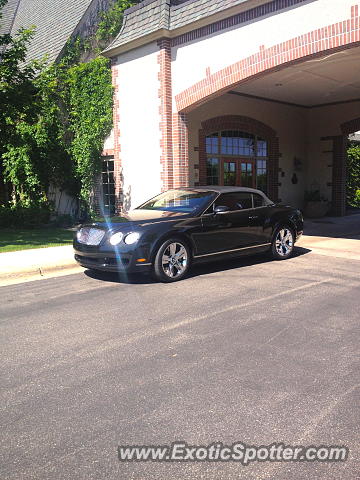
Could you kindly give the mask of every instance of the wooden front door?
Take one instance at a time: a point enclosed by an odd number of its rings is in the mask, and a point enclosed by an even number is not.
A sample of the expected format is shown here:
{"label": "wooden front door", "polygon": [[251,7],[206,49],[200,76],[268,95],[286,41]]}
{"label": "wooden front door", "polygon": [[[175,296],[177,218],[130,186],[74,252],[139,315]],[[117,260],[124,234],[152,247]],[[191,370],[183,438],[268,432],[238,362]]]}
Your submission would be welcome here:
{"label": "wooden front door", "polygon": [[255,174],[255,161],[247,159],[246,160],[242,159],[222,159],[221,164],[221,175],[220,179],[222,185],[227,186],[239,186],[246,187],[255,188],[256,183]]}

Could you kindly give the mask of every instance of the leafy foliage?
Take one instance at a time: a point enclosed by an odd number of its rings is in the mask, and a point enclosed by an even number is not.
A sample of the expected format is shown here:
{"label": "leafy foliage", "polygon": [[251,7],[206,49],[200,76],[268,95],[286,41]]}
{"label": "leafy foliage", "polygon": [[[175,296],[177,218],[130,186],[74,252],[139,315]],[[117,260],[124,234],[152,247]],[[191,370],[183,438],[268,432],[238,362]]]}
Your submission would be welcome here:
{"label": "leafy foliage", "polygon": [[[10,182],[13,190],[12,201],[13,205],[31,207],[44,205],[48,208],[47,192],[50,183],[80,198],[88,206],[94,179],[100,170],[102,145],[112,126],[112,113],[113,91],[109,61],[100,55],[84,63],[80,63],[89,49],[92,56],[107,42],[119,32],[122,24],[124,10],[139,2],[128,0],[115,0],[109,10],[103,13],[95,35],[86,39],[78,37],[69,39],[63,50],[61,59],[56,63],[47,65],[46,60],[26,62],[27,47],[34,35],[35,28],[20,31],[13,37],[6,35],[0,36],[1,63],[0,70],[0,167],[6,182]],[[0,19],[2,8],[8,0],[0,0]]]}
{"label": "leafy foliage", "polygon": [[347,151],[348,162],[347,167],[348,174],[347,191],[347,200],[349,205],[355,207],[360,208],[360,145],[355,142],[351,142],[349,147]]}
{"label": "leafy foliage", "polygon": [[89,198],[95,177],[100,171],[100,159],[104,141],[112,126],[113,89],[111,81],[111,72],[108,66],[108,60],[102,57],[98,57],[88,63],[76,65],[70,68],[68,72],[69,101],[70,105],[70,128],[73,133],[73,140],[71,146],[71,153],[75,163],[75,172],[77,177],[81,179],[81,197],[86,202]]}
{"label": "leafy foliage", "polygon": [[34,29],[21,29],[15,37],[4,35],[0,37],[0,44],[4,49],[1,54],[0,71],[0,102],[1,106],[0,115],[0,154],[3,163],[2,168],[7,179],[11,181],[17,194],[17,200],[24,200],[27,196],[26,192],[31,192],[39,196],[41,190],[39,176],[29,155],[33,145],[33,137],[30,126],[34,123],[37,115],[37,106],[34,100],[36,93],[35,79],[42,67],[41,62],[34,61],[24,65],[27,46],[34,34]]}
{"label": "leafy foliage", "polygon": [[8,206],[0,205],[0,227],[16,227],[31,228],[45,224],[49,221],[51,211],[49,205],[43,204],[41,205],[29,205],[31,206],[14,205]]}
{"label": "leafy foliage", "polygon": [[126,9],[131,7],[140,2],[139,1],[123,0],[115,0],[111,8],[107,11],[103,12],[101,20],[98,25],[97,31],[95,36],[98,41],[108,41],[119,33],[123,22],[123,16]]}

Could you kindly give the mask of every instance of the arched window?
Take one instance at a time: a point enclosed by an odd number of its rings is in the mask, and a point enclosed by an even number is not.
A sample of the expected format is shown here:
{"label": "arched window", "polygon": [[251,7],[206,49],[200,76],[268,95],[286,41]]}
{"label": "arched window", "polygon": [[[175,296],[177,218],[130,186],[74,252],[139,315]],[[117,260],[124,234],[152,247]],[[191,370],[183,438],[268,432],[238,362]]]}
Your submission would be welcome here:
{"label": "arched window", "polygon": [[206,160],[206,181],[207,185],[213,185],[240,186],[257,188],[267,193],[267,175],[268,145],[267,141],[260,137],[249,133],[236,130],[225,130],[205,136]]}

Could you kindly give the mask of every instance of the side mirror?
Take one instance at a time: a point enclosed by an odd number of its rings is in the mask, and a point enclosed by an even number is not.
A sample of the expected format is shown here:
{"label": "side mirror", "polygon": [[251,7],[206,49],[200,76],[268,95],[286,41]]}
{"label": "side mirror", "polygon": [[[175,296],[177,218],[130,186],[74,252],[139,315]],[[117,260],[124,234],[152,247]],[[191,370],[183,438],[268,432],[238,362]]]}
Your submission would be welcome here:
{"label": "side mirror", "polygon": [[214,212],[215,216],[217,214],[225,213],[231,210],[230,209],[230,208],[226,206],[222,205],[219,205],[215,207]]}

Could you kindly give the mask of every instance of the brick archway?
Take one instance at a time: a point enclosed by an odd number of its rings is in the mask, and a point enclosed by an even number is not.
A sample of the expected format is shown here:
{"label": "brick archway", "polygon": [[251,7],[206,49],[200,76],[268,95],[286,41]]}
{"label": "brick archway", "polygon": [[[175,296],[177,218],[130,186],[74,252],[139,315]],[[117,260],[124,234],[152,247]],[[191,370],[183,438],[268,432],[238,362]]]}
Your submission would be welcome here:
{"label": "brick archway", "polygon": [[265,139],[268,143],[268,195],[274,201],[278,200],[278,194],[279,146],[279,140],[274,130],[265,124],[255,119],[248,117],[236,115],[227,115],[212,118],[204,121],[201,125],[202,127],[199,131],[199,182],[202,186],[206,184],[206,148],[205,139],[207,135],[224,130],[238,130],[259,136]]}
{"label": "brick archway", "polygon": [[355,4],[351,9],[350,18],[346,19],[319,29],[307,32],[301,35],[267,48],[263,45],[259,46],[258,52],[240,60],[204,77],[204,78],[175,95],[175,101],[178,112],[187,112],[212,98],[219,96],[251,78],[255,78],[311,59],[324,57],[332,53],[359,46],[360,42],[360,24],[359,5]]}

